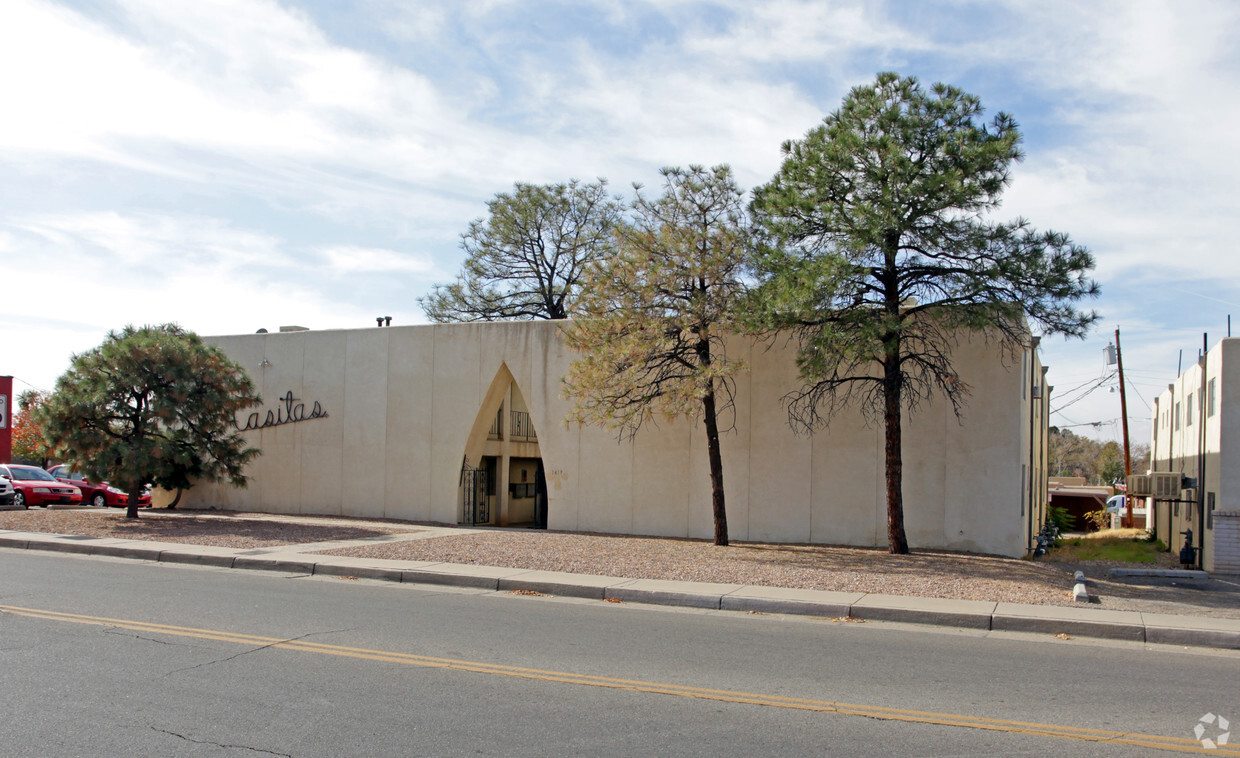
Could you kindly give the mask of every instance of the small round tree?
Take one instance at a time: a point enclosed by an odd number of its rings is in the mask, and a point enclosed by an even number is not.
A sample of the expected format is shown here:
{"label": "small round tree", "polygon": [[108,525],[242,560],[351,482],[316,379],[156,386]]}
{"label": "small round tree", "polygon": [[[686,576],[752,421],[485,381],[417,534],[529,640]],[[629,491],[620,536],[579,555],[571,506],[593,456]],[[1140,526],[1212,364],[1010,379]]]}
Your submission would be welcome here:
{"label": "small round tree", "polygon": [[146,484],[185,486],[187,476],[216,481],[226,479],[235,486],[246,486],[245,465],[260,452],[247,446],[235,423],[236,413],[261,402],[244,370],[216,347],[205,345],[198,336],[172,323],[111,332],[102,345],[74,357],[69,370],[59,378],[54,394],[35,413],[56,453],[86,475],[109,483],[129,493],[127,517],[136,519],[138,498]]}
{"label": "small round tree", "polygon": [[489,218],[473,220],[462,237],[461,245],[467,255],[462,272],[454,283],[437,286],[419,301],[430,321],[448,322],[542,319],[557,320],[572,316],[586,268],[609,253],[612,231],[623,213],[619,201],[607,193],[605,179],[592,183],[571,182],[545,185],[516,184],[512,193],[499,193],[488,204]]}

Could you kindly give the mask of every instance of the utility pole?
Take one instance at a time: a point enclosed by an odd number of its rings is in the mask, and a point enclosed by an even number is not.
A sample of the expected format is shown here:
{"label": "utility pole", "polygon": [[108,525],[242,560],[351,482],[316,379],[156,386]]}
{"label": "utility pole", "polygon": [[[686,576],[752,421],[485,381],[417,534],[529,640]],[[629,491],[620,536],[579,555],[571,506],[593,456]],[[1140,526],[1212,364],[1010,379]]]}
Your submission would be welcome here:
{"label": "utility pole", "polygon": [[[1122,351],[1120,341],[1120,331],[1118,327],[1115,332],[1116,355],[1120,390],[1122,428],[1123,432],[1124,456],[1125,480],[1132,475],[1131,464],[1128,419],[1126,404],[1126,390],[1122,359]],[[1133,511],[1133,497],[1125,491],[1126,514],[1123,521],[1125,528],[1131,528],[1134,522]]]}
{"label": "utility pole", "polygon": [[1198,395],[1198,446],[1197,497],[1198,535],[1197,570],[1204,570],[1204,543],[1206,520],[1205,508],[1206,504],[1206,450],[1207,438],[1205,425],[1207,417],[1206,401],[1208,358],[1208,334],[1203,333],[1203,345],[1199,366],[1201,377]]}

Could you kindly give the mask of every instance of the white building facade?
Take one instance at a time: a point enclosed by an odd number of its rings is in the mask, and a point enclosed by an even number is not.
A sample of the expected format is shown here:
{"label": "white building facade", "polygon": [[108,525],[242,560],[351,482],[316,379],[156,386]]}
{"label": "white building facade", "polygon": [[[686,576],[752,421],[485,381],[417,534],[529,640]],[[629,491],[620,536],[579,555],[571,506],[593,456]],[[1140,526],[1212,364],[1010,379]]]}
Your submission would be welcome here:
{"label": "white building facade", "polygon": [[[432,522],[545,527],[558,530],[700,538],[712,538],[711,496],[704,432],[700,419],[659,420],[643,428],[630,443],[604,429],[567,422],[573,402],[562,396],[562,379],[574,357],[561,336],[566,322],[500,322],[250,334],[207,338],[248,370],[266,402],[256,413],[236,421],[262,455],[251,464],[247,489],[203,482],[185,493],[182,507],[389,518]],[[997,344],[978,336],[962,339],[952,358],[962,380],[974,388],[959,421],[946,400],[935,400],[904,421],[904,507],[909,546],[1025,556],[1045,516],[1048,389],[1034,340],[1015,357],[1001,355]],[[839,414],[826,430],[800,436],[789,426],[782,398],[799,387],[793,346],[769,346],[736,337],[727,349],[750,367],[736,378],[735,416],[721,418],[724,481],[732,540],[887,546],[882,424],[867,426],[858,410]]]}
{"label": "white building facade", "polygon": [[1191,530],[1193,545],[1202,551],[1200,564],[1205,570],[1240,574],[1240,396],[1240,337],[1220,340],[1183,373],[1153,402],[1151,454],[1152,471],[1173,472],[1196,481],[1197,487],[1182,491],[1176,500],[1152,500],[1151,524],[1154,534],[1176,553],[1184,543],[1184,532]]}

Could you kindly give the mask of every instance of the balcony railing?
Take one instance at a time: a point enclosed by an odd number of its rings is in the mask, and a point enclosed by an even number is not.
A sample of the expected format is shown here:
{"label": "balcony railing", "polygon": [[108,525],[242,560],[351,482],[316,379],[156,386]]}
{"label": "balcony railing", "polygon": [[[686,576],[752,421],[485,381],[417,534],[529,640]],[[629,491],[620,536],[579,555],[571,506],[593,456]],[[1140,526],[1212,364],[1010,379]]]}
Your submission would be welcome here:
{"label": "balcony railing", "polygon": [[510,438],[514,440],[536,441],[537,437],[529,416],[528,412],[514,411],[511,414]]}
{"label": "balcony railing", "polygon": [[488,433],[488,439],[497,440],[503,438],[502,419],[503,421],[503,409],[501,408],[497,413]]}

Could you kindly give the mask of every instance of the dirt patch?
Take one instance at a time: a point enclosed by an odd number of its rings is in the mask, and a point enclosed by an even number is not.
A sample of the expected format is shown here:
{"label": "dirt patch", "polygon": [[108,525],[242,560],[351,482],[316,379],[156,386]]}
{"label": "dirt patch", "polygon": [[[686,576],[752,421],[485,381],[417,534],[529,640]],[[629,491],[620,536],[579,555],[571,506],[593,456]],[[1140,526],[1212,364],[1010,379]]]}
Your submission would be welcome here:
{"label": "dirt patch", "polygon": [[513,531],[475,532],[454,536],[325,551],[321,554],[405,560],[437,561],[633,578],[743,584],[836,591],[1005,602],[1071,605],[1071,575],[1063,567],[984,555],[923,551],[907,555],[890,555],[885,550],[835,546],[734,543],[729,547],[717,547],[711,541],[555,532]]}
{"label": "dirt patch", "polygon": [[371,525],[359,526],[336,521],[322,524],[305,523],[303,519],[248,518],[234,514],[201,515],[160,511],[143,511],[139,519],[126,519],[122,510],[32,509],[0,512],[0,529],[69,535],[155,541],[240,548],[255,548],[372,537],[418,530],[408,527]]}

